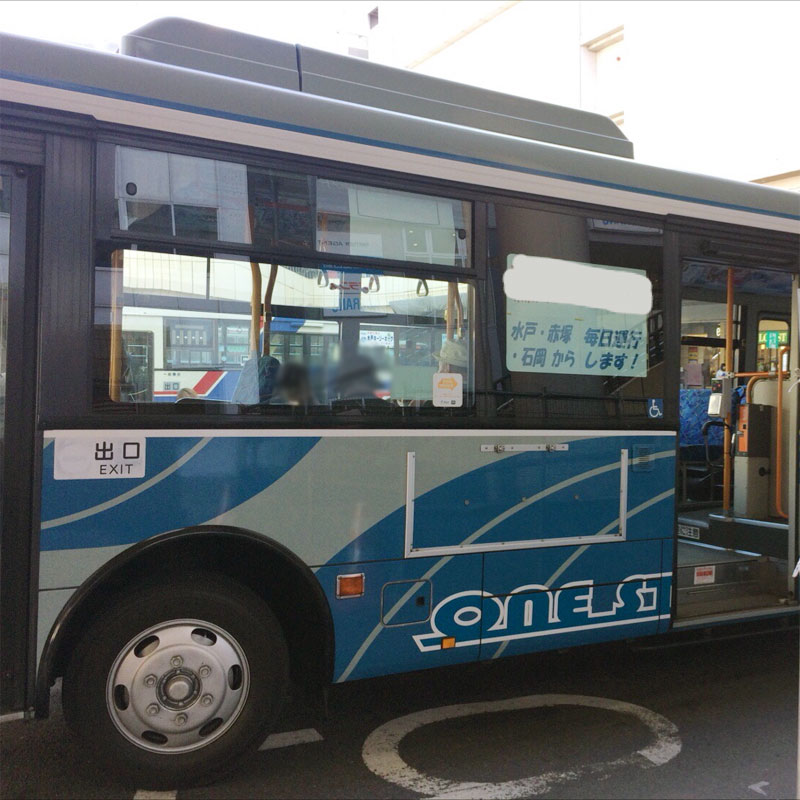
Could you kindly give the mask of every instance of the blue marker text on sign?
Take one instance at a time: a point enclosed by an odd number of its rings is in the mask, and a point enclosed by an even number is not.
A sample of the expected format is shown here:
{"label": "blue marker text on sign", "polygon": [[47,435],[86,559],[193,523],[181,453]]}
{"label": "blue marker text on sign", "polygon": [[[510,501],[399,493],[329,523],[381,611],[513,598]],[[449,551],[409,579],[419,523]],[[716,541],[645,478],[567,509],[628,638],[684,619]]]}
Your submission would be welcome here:
{"label": "blue marker text on sign", "polygon": [[528,302],[507,299],[507,330],[506,361],[509,369],[515,371],[577,374],[622,375],[632,377],[641,377],[647,375],[646,330],[646,318],[594,309],[582,309],[564,304]]}

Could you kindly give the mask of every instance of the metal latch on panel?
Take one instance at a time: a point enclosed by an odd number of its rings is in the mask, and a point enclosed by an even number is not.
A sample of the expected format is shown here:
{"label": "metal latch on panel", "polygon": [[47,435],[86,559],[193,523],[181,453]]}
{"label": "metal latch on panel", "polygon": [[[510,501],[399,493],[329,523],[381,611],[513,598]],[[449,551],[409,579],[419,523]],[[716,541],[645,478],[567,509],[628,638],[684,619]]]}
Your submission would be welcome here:
{"label": "metal latch on panel", "polygon": [[505,453],[524,452],[551,452],[566,451],[570,448],[568,444],[560,443],[555,444],[499,444],[491,445],[489,444],[481,445],[481,452]]}

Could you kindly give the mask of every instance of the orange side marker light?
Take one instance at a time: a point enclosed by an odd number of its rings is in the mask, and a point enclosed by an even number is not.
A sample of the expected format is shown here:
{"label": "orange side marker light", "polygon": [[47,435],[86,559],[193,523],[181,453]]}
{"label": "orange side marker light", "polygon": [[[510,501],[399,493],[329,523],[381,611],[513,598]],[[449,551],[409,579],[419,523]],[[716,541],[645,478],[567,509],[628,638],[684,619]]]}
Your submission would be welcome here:
{"label": "orange side marker light", "polygon": [[364,586],[365,578],[364,573],[352,574],[338,575],[336,581],[336,598],[347,598],[360,597],[364,595]]}

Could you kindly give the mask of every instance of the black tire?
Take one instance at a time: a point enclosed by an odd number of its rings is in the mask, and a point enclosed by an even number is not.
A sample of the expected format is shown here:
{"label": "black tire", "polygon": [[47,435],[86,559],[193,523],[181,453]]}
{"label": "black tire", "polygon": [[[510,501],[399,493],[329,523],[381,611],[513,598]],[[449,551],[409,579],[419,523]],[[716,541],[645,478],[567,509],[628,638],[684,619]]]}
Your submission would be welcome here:
{"label": "black tire", "polygon": [[79,641],[65,671],[62,696],[66,721],[99,761],[139,788],[172,789],[208,783],[231,771],[242,757],[259,746],[279,713],[288,689],[288,653],[279,623],[267,605],[246,587],[211,574],[195,573],[174,581],[144,586],[117,598],[96,616]]}

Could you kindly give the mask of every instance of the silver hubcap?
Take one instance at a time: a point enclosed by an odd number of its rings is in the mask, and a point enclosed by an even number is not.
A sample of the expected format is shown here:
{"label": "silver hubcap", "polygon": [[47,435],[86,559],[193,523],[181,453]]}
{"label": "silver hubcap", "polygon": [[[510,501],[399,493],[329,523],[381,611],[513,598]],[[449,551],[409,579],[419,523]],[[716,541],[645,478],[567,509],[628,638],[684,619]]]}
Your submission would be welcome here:
{"label": "silver hubcap", "polygon": [[120,652],[110,670],[106,693],[107,708],[116,728],[129,740],[143,749],[158,752],[186,752],[203,747],[223,734],[239,715],[246,701],[250,684],[250,672],[244,652],[236,640],[228,633],[214,625],[200,620],[172,620],[149,628],[130,641]]}

